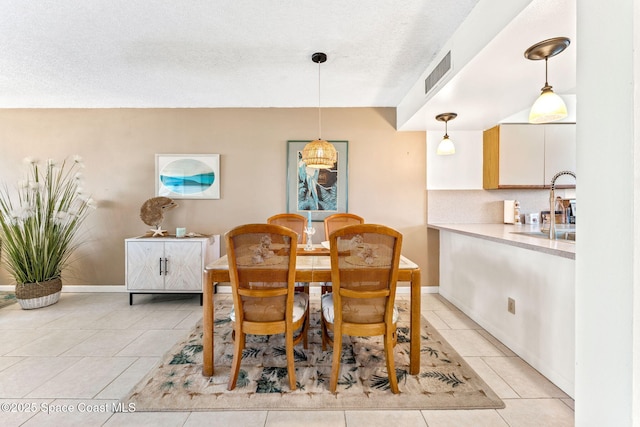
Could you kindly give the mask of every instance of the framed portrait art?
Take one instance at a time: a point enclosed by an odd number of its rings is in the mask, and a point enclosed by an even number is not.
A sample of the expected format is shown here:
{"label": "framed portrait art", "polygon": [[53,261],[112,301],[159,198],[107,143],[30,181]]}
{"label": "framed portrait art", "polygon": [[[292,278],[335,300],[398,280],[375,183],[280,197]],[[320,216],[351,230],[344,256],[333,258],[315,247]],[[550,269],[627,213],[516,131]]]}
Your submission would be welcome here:
{"label": "framed portrait art", "polygon": [[302,150],[309,141],[288,141],[287,154],[287,212],[301,214],[307,216],[311,212],[312,221],[323,221],[325,217],[338,212],[347,212],[348,196],[348,141],[329,141],[337,150],[337,160],[333,167],[328,169],[322,169],[308,168],[302,160]]}
{"label": "framed portrait art", "polygon": [[219,154],[156,154],[156,195],[168,197],[174,199],[220,199],[220,163]]}

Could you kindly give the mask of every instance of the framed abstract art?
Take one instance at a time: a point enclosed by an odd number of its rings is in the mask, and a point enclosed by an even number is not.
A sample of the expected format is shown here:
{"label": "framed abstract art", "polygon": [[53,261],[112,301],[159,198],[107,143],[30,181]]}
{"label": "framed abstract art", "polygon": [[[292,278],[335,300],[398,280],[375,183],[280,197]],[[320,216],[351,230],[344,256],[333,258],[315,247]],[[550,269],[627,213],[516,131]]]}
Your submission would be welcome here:
{"label": "framed abstract art", "polygon": [[168,197],[174,199],[220,199],[220,154],[156,154],[155,180],[156,186],[156,195]]}

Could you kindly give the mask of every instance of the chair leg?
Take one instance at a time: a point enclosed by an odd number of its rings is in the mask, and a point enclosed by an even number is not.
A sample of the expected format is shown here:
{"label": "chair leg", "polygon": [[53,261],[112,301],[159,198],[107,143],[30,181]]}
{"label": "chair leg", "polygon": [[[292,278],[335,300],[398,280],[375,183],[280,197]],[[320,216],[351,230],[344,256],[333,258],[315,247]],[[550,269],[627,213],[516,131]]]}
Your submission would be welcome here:
{"label": "chair leg", "polygon": [[328,346],[333,346],[334,342],[329,333],[330,331],[333,332],[334,328],[327,322],[322,317],[321,325],[322,347],[322,351],[326,351]]}
{"label": "chair leg", "polygon": [[397,394],[399,391],[396,372],[395,370],[394,355],[393,348],[394,350],[394,339],[395,331],[385,333],[384,338],[384,347],[385,355],[390,387],[393,393]]}
{"label": "chair leg", "polygon": [[[228,390],[232,390],[235,388],[239,372],[240,365],[242,357],[242,353],[244,349],[245,345],[245,334],[238,330],[239,333],[235,335],[234,348],[234,353],[231,368],[229,381],[228,386]],[[235,328],[234,331],[235,334]]]}
{"label": "chair leg", "polygon": [[285,340],[287,363],[287,368],[289,380],[290,390],[296,390],[296,380],[294,360],[293,345],[293,331],[287,330],[285,333]]}
{"label": "chair leg", "polygon": [[[301,333],[303,333],[303,345],[304,349],[307,349],[309,340],[308,335],[310,323],[310,317],[309,312],[311,303],[309,293],[310,295],[310,290],[309,283],[306,283],[306,286],[301,287],[301,292],[307,293],[307,299],[308,303],[302,330]],[[299,288],[296,288],[296,292],[297,290]]]}
{"label": "chair leg", "polygon": [[326,342],[327,344],[326,336],[327,332],[326,331],[326,327],[324,317],[321,312],[321,332],[322,352],[326,351]]}
{"label": "chair leg", "polygon": [[332,366],[330,382],[330,391],[334,394],[336,391],[340,368],[341,355],[342,349],[342,333],[341,335],[334,326],[333,351]]}
{"label": "chair leg", "polygon": [[322,346],[322,350],[323,352],[327,350],[327,344],[329,343],[328,334],[327,323],[324,317],[321,312],[321,330]]}
{"label": "chair leg", "polygon": [[308,349],[308,342],[309,340],[308,335],[310,327],[310,321],[309,308],[307,308],[307,312],[305,316],[304,324],[302,333],[304,334],[303,337],[303,345],[304,349]]}

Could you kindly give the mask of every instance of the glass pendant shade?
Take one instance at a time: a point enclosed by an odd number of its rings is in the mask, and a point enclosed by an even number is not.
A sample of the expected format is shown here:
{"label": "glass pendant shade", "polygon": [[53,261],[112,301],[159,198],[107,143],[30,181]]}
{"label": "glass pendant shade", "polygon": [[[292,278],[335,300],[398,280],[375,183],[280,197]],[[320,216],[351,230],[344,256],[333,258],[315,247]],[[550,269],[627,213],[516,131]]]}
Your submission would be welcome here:
{"label": "glass pendant shade", "polygon": [[529,116],[529,122],[533,124],[538,124],[551,122],[563,119],[568,116],[567,108],[562,98],[553,92],[551,87],[548,83],[548,59],[564,51],[570,45],[570,40],[566,37],[557,37],[544,40],[529,47],[524,54],[525,58],[532,60],[545,60],[545,84],[540,95],[531,108]]}
{"label": "glass pendant shade", "polygon": [[448,155],[455,154],[455,147],[453,143],[450,139],[448,135],[445,134],[445,135],[439,144],[436,151],[436,154],[441,155]]}
{"label": "glass pendant shade", "polygon": [[436,151],[436,155],[450,155],[455,154],[455,147],[453,143],[450,139],[448,135],[448,121],[455,119],[458,114],[451,112],[447,113],[443,113],[436,116],[436,120],[440,121],[445,122],[445,133],[442,140],[438,145]]}
{"label": "glass pendant shade", "polygon": [[327,168],[333,168],[337,160],[337,154],[334,145],[325,140],[318,139],[306,144],[302,152],[302,159],[305,163],[307,167],[320,169]]}
{"label": "glass pendant shade", "polygon": [[560,120],[567,117],[568,114],[566,106],[561,97],[553,92],[549,86],[545,86],[542,90],[542,92],[533,105],[530,111],[529,118],[529,122],[535,124],[546,123]]}

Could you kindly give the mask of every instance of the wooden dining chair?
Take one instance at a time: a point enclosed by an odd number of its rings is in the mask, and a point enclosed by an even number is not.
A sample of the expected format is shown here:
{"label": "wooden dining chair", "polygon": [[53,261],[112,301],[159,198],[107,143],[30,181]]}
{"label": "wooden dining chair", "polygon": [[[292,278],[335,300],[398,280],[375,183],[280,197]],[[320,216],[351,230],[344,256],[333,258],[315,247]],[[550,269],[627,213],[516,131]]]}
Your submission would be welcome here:
{"label": "wooden dining chair", "polygon": [[330,237],[331,271],[333,291],[321,296],[321,309],[322,347],[324,351],[328,343],[333,343],[333,354],[330,387],[331,392],[335,392],[339,376],[343,334],[351,336],[383,336],[385,357],[390,386],[393,393],[399,393],[393,354],[393,348],[397,342],[396,331],[398,312],[394,304],[402,242],[402,235],[394,229],[382,225],[368,224],[362,224],[344,227],[333,232]]}
{"label": "wooden dining chair", "polygon": [[327,216],[324,220],[325,238],[326,241],[329,241],[329,237],[332,232],[340,228],[350,225],[358,224],[362,224],[365,222],[363,218],[357,215],[349,213],[338,213],[331,215]]}
{"label": "wooden dining chair", "polygon": [[271,216],[267,219],[267,223],[270,224],[282,225],[295,231],[298,235],[298,243],[302,244],[306,243],[306,234],[304,231],[307,226],[307,218],[303,215],[292,213],[282,213]]}
{"label": "wooden dining chair", "polygon": [[[234,228],[225,234],[226,247],[229,264],[229,273],[234,305],[230,317],[234,325],[234,353],[228,387],[229,391],[235,388],[246,339],[246,334],[262,335],[285,334],[287,365],[290,389],[296,390],[296,382],[293,347],[302,340],[307,349],[307,332],[309,325],[309,302],[307,294],[294,292],[294,284],[296,265],[296,244],[297,234],[287,227],[271,224],[248,224]],[[301,332],[294,336],[296,330]]]}
{"label": "wooden dining chair", "polygon": [[[363,218],[357,215],[349,213],[337,213],[324,218],[325,240],[329,241],[330,234],[334,231],[349,225],[362,224],[365,222]],[[321,287],[321,294],[325,294],[331,292],[331,282],[325,282]]]}
{"label": "wooden dining chair", "polygon": [[[306,234],[304,231],[307,226],[307,219],[305,216],[293,213],[282,213],[271,216],[267,220],[267,224],[274,224],[284,226],[293,230],[298,234],[298,244],[306,244]],[[298,292],[304,292],[309,293],[309,283],[305,282],[297,282],[295,289]]]}

